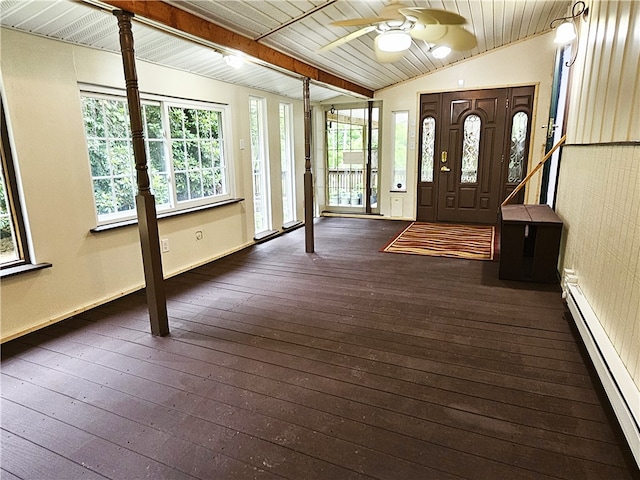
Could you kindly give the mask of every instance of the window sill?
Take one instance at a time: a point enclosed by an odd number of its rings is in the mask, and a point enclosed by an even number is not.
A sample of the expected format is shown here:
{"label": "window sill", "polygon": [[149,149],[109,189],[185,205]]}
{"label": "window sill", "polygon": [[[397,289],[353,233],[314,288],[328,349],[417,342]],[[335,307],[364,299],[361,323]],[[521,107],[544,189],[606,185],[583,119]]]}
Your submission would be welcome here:
{"label": "window sill", "polygon": [[[237,203],[244,201],[244,198],[235,198],[233,199],[227,200],[213,204],[211,204],[175,211],[162,213],[157,215],[158,220],[197,212],[216,208]],[[128,220],[101,225],[91,229],[92,234],[138,224],[137,218]]]}
{"label": "window sill", "polygon": [[256,243],[260,243],[268,240],[279,235],[281,233],[277,230],[267,230],[269,231],[261,232],[261,233],[254,236],[254,240]]}
{"label": "window sill", "polygon": [[52,267],[52,264],[48,263],[43,263],[35,264],[27,263],[1,269],[0,270],[0,278],[4,278],[30,272],[47,268]]}
{"label": "window sill", "polygon": [[305,224],[301,221],[292,221],[284,224],[282,228],[285,231],[293,230],[298,228],[304,225]]}

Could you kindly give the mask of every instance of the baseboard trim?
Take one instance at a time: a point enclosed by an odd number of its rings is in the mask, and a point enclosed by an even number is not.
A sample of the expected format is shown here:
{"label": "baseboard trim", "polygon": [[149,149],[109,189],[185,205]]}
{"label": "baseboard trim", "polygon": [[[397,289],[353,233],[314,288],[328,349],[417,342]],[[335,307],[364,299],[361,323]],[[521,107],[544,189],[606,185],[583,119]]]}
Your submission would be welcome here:
{"label": "baseboard trim", "polygon": [[567,303],[576,325],[624,434],[636,462],[640,468],[640,392],[620,358],[599,321],[578,285],[571,284],[567,286]]}

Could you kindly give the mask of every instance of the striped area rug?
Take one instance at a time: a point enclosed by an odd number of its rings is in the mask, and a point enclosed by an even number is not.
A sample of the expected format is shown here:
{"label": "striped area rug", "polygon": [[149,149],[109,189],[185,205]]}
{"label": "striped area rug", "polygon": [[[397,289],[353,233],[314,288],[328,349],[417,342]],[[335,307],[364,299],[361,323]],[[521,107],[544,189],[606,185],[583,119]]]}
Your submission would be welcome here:
{"label": "striped area rug", "polygon": [[381,250],[385,252],[400,253],[483,260],[494,260],[494,246],[495,230],[494,226],[474,225],[461,225],[414,222],[403,231]]}

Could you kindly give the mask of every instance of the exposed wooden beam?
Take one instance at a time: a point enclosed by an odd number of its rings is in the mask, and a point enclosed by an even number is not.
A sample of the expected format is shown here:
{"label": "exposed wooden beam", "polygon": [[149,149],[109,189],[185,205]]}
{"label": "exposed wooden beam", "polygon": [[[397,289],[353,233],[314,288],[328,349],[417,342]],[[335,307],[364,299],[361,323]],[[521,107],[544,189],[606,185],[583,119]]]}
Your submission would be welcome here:
{"label": "exposed wooden beam", "polygon": [[224,48],[243,52],[247,55],[267,64],[292,72],[306,78],[364,96],[368,98],[373,98],[373,91],[362,86],[324,71],[257,42],[249,38],[212,23],[202,18],[160,1],[112,0],[104,0],[104,3],[160,24],[202,39]]}

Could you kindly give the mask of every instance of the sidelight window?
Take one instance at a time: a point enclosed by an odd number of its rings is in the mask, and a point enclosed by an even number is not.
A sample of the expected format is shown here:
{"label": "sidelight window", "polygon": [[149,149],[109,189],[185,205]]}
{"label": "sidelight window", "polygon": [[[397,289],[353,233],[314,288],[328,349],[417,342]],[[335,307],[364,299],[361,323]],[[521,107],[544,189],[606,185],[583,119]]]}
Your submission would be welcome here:
{"label": "sidelight window", "polygon": [[477,183],[477,177],[479,156],[480,142],[481,120],[479,116],[472,114],[467,117],[464,122],[463,131],[462,165],[461,172],[460,183]]}
{"label": "sidelight window", "polygon": [[528,123],[528,115],[524,112],[519,112],[513,115],[511,132],[510,151],[508,174],[508,183],[519,183],[523,178],[523,170],[526,154],[526,146]]}
{"label": "sidelight window", "polygon": [[422,147],[421,170],[421,182],[433,182],[434,159],[435,151],[435,135],[436,123],[434,117],[428,116],[423,120],[422,129]]}
{"label": "sidelight window", "polygon": [[409,111],[397,111],[392,113],[394,138],[393,139],[393,150],[394,154],[393,167],[392,182],[391,191],[406,191],[406,173],[408,153],[408,141]]}

